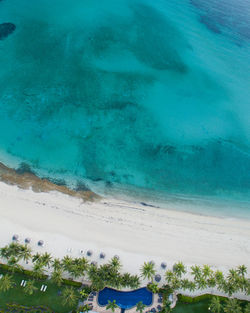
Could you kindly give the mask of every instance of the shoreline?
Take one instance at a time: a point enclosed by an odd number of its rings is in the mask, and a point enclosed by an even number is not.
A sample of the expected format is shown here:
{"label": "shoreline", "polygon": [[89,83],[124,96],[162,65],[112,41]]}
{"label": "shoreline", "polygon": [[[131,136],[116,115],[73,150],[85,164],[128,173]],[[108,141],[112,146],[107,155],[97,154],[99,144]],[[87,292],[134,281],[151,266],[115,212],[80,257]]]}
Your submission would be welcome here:
{"label": "shoreline", "polygon": [[64,185],[57,184],[45,178],[41,178],[34,174],[29,168],[17,170],[8,167],[0,162],[0,181],[1,181],[9,185],[13,185],[25,190],[30,189],[38,193],[42,192],[46,192],[57,191],[63,194],[82,199],[84,201],[98,201],[101,197],[95,193],[90,190],[80,190],[82,189],[76,190],[72,189]]}
{"label": "shoreline", "polygon": [[[166,204],[165,208],[155,207],[144,203],[100,197],[91,192],[88,198],[89,192],[85,192],[75,195],[76,191],[71,190],[64,186],[56,188],[54,184],[45,179],[45,185],[52,189],[38,188],[44,181],[32,174],[24,174],[16,186],[14,179],[10,180],[11,175],[20,176],[16,171],[8,169],[6,175],[6,167],[0,164],[0,178],[5,173],[8,180],[0,183],[0,216],[1,220],[0,241],[0,247],[10,243],[13,234],[18,234],[22,244],[27,236],[31,238],[31,247],[34,252],[40,252],[47,251],[55,257],[61,258],[67,254],[74,257],[86,256],[87,249],[93,250],[93,255],[89,260],[103,264],[115,255],[119,255],[124,269],[132,274],[139,274],[139,270],[144,262],[153,260],[156,265],[156,272],[163,277],[165,270],[161,269],[160,265],[163,261],[167,263],[167,269],[171,269],[175,262],[182,261],[188,268],[195,264],[201,265],[208,264],[214,269],[220,269],[225,273],[231,268],[244,264],[250,269],[250,220],[230,217],[218,217],[180,211],[176,204],[172,203]],[[27,182],[31,176],[38,185],[34,186]],[[43,240],[45,244],[43,248],[36,245],[39,240]],[[104,260],[99,259],[100,252],[104,252],[107,256]]]}
{"label": "shoreline", "polygon": [[[7,229],[1,231],[5,243],[12,238],[13,233],[18,233],[22,236],[40,239],[53,237],[53,240],[45,240],[46,243],[57,241],[57,251],[63,241],[64,245],[64,255],[70,242],[80,249],[81,245],[85,249],[94,247],[100,251],[107,249],[113,252],[113,256],[117,251],[123,254],[127,254],[144,255],[140,259],[144,261],[156,258],[160,261],[166,261],[169,265],[181,260],[186,264],[208,264],[212,266],[229,268],[243,263],[250,268],[250,222],[246,220],[212,217],[177,211],[158,208],[146,207],[137,203],[130,203],[122,201],[102,199],[97,202],[84,202],[80,199],[63,194],[57,191],[36,193],[30,189],[26,191],[15,186],[11,186],[0,182],[0,196],[1,204],[0,213],[1,219]],[[195,256],[193,251],[197,251]]]}
{"label": "shoreline", "polygon": [[141,206],[171,210],[197,215],[207,216],[211,216],[219,218],[225,218],[250,219],[250,212],[249,208],[250,202],[247,198],[242,198],[237,195],[233,198],[223,196],[213,195],[186,194],[178,193],[166,193],[137,186],[114,184],[112,188],[105,186],[105,182],[93,182],[85,179],[81,182],[72,178],[65,177],[61,178],[52,178],[49,173],[43,172],[38,173],[33,171],[28,164],[21,162],[21,160],[10,165],[5,158],[6,164],[0,161],[0,181],[4,182],[10,185],[17,186],[22,189],[32,189],[35,193],[44,192],[57,191],[64,194],[82,199],[84,201],[98,201],[102,198],[112,202],[113,200]]}

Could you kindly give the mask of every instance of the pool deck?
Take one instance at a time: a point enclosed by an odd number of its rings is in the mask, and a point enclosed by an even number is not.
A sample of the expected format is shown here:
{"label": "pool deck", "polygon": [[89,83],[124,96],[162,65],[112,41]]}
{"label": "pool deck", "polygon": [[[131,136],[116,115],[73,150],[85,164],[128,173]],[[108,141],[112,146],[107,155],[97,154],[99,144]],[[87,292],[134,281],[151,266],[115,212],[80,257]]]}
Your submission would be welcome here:
{"label": "pool deck", "polygon": [[[106,306],[100,306],[97,301],[97,296],[95,296],[93,300],[94,301],[85,301],[84,304],[88,304],[93,306],[92,311],[95,311],[99,313],[113,313],[111,310],[106,310]],[[146,306],[144,310],[144,312],[145,312],[149,311],[154,308],[155,308],[158,312],[157,307],[159,304],[158,302],[159,296],[158,294],[153,294],[153,302],[151,306]],[[136,306],[135,306],[130,309],[126,309],[126,312],[133,313],[138,313],[138,311],[136,311]],[[121,312],[121,308],[119,307],[115,309],[114,313],[120,313]],[[162,305],[161,303],[160,305]]]}

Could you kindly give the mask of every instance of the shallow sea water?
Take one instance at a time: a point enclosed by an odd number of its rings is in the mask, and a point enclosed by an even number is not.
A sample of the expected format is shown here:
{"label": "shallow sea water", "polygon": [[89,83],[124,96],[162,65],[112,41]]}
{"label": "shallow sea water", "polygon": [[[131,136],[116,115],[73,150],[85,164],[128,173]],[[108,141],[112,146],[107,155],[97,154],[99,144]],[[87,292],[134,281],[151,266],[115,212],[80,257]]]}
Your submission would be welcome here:
{"label": "shallow sea water", "polygon": [[250,212],[250,48],[250,6],[247,0],[208,1],[202,0],[160,0],[156,1],[142,0],[35,0],[1,0],[0,5],[0,24],[11,23],[13,32],[5,32],[0,44],[0,160],[12,166],[25,161],[37,174],[64,179],[71,183],[80,182],[108,195],[133,189],[138,191],[137,197],[157,198],[157,194],[165,195],[165,199],[169,199],[169,195],[206,198],[223,199],[234,202],[233,208],[228,204],[228,212],[241,209],[243,203],[245,213]]}

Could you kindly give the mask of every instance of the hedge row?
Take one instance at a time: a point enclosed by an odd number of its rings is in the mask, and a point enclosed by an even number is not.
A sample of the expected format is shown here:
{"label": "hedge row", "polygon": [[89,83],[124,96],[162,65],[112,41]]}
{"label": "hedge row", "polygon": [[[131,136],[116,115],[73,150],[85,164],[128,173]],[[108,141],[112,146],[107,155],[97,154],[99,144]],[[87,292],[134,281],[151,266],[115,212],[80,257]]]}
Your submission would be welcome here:
{"label": "hedge row", "polygon": [[7,304],[7,311],[13,312],[11,311],[20,312],[24,312],[28,313],[28,312],[45,313],[55,313],[52,310],[47,307],[43,306],[32,306],[30,307],[17,304],[13,303],[14,304]]}
{"label": "hedge row", "polygon": [[[33,272],[29,270],[24,270],[20,268],[13,268],[13,267],[6,264],[0,264],[0,269],[4,271],[9,272],[20,273],[26,275],[26,276],[35,277],[34,272]],[[44,275],[46,274],[42,275],[40,279],[42,280],[46,280],[48,277],[48,275]]]}
{"label": "hedge row", "polygon": [[[178,294],[178,301],[179,301],[183,303],[195,303],[205,300],[211,300],[214,296],[215,295],[208,294],[204,294],[199,296],[193,297],[187,296],[180,294]],[[220,300],[224,300],[228,298],[220,296],[219,295]]]}
{"label": "hedge row", "polygon": [[75,281],[66,279],[63,279],[63,284],[75,287],[81,287],[82,285],[82,283],[80,282]]}

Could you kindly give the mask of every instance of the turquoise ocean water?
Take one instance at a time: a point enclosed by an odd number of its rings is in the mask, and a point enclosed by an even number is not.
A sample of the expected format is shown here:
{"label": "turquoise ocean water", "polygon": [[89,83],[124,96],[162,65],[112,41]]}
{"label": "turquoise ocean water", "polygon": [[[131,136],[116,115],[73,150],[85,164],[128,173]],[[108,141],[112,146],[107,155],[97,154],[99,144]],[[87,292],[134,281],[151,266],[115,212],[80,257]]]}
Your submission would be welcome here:
{"label": "turquoise ocean water", "polygon": [[186,0],[0,0],[0,160],[10,166],[18,167],[21,162],[28,163],[37,174],[64,180],[71,184],[81,183],[107,195],[131,195],[142,201],[172,201],[183,204],[182,209],[192,210],[192,203],[200,203],[200,213],[205,213],[201,202],[207,202],[214,213],[232,214],[250,217],[250,5],[248,0],[226,0],[222,1]]}

